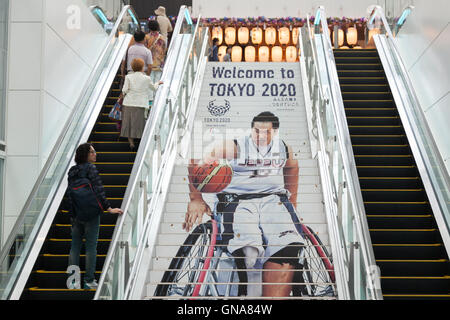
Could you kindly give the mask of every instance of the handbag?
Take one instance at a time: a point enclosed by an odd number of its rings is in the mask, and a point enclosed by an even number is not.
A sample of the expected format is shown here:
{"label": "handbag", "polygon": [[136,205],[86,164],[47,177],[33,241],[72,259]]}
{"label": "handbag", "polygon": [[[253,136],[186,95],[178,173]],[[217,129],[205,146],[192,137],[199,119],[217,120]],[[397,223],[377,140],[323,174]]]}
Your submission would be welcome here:
{"label": "handbag", "polygon": [[123,98],[119,99],[118,100],[113,107],[108,116],[111,120],[117,121],[121,121],[122,115],[122,108]]}

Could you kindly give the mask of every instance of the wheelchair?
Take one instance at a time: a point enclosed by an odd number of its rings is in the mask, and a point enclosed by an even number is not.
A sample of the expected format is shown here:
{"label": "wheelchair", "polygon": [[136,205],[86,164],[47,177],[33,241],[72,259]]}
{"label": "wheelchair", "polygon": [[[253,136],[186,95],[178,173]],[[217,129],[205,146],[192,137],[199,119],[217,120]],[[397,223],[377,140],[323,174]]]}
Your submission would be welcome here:
{"label": "wheelchair", "polygon": [[[185,299],[197,297],[238,298],[243,287],[251,283],[242,283],[240,275],[243,271],[238,268],[233,255],[228,252],[226,244],[222,243],[222,238],[218,231],[218,225],[221,221],[220,216],[214,215],[212,220],[197,226],[188,236],[171,262],[169,268],[164,274],[155,291],[155,297],[166,297]],[[291,296],[306,299],[313,299],[321,297],[335,298],[337,295],[335,285],[335,275],[331,258],[325,246],[311,228],[301,224],[304,240],[299,251],[298,261],[293,278]],[[263,271],[255,269],[254,271]]]}

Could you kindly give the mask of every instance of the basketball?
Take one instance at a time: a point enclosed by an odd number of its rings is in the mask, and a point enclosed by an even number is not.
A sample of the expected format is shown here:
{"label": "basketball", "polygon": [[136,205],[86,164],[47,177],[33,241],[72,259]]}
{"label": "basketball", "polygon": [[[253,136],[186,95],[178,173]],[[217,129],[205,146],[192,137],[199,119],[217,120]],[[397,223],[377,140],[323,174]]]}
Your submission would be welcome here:
{"label": "basketball", "polygon": [[193,175],[191,178],[193,186],[199,191],[205,193],[216,193],[220,192],[226,188],[230,183],[232,178],[233,172],[231,167],[226,160],[215,161],[215,162],[211,164],[205,164],[194,167],[193,171]]}

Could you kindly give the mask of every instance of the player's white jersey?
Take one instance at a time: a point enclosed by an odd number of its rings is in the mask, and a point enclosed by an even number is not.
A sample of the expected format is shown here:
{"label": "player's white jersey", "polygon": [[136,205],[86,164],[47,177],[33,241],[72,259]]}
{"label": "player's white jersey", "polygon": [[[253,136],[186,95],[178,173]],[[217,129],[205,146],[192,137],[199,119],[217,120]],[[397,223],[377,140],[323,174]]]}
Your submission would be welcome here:
{"label": "player's white jersey", "polygon": [[263,150],[259,149],[250,136],[246,136],[235,140],[238,149],[237,158],[230,161],[229,162],[233,170],[233,176],[230,184],[222,192],[226,193],[247,194],[288,193],[284,187],[284,180],[283,169],[286,163],[288,156],[288,150],[286,144],[276,136],[272,140],[270,144]]}

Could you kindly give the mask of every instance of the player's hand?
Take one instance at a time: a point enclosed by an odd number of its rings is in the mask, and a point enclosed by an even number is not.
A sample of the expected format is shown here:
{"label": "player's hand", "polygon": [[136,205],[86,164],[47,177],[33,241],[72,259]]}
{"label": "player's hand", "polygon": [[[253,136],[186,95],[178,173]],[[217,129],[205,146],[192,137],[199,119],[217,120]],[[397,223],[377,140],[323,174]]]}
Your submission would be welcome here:
{"label": "player's hand", "polygon": [[185,217],[185,221],[183,224],[183,229],[189,232],[192,227],[196,224],[200,224],[202,221],[203,214],[205,213],[211,216],[212,214],[210,207],[207,205],[205,201],[198,199],[197,200],[193,200],[189,202],[187,210]]}
{"label": "player's hand", "polygon": [[200,166],[201,164],[205,164],[210,165],[217,161],[218,162],[219,162],[219,158],[215,156],[209,155],[205,155],[202,162],[201,161]]}

